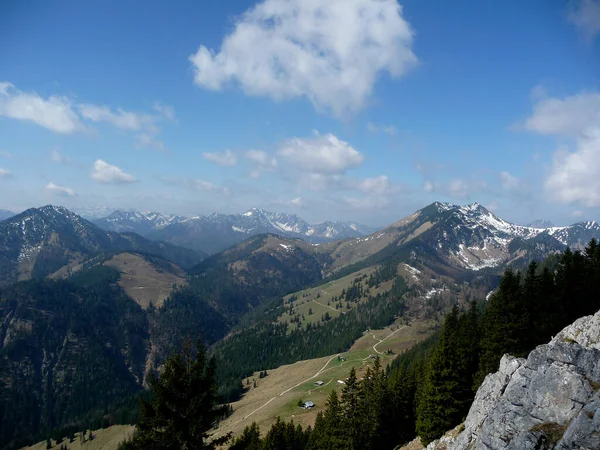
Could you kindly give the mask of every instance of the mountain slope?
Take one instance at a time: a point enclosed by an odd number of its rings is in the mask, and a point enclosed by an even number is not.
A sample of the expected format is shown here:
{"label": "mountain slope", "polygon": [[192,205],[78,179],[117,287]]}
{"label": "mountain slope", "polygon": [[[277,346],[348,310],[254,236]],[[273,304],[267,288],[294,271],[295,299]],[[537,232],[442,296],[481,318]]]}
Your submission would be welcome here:
{"label": "mountain slope", "polygon": [[254,208],[244,213],[233,215],[215,214],[190,218],[154,231],[147,235],[151,238],[161,240],[203,251],[210,254],[219,252],[255,235],[270,233],[293,238],[300,238],[313,243],[321,243],[339,239],[363,236],[373,230],[355,223],[339,222],[326,222],[316,225],[310,225],[295,214],[273,213]]}
{"label": "mountain slope", "polygon": [[566,227],[536,228],[517,225],[505,221],[477,203],[464,206],[436,202],[370,236],[326,245],[335,260],[329,270],[330,274],[357,263],[370,264],[383,261],[393,257],[402,262],[417,260],[438,270],[446,270],[475,272],[488,268],[500,268],[508,264],[519,264],[532,258],[539,259],[568,247],[581,248],[593,237],[600,238],[600,226],[595,222],[582,222]]}
{"label": "mountain slope", "polygon": [[202,260],[203,256],[191,250],[174,246],[167,243],[151,241],[133,233],[117,233],[103,231],[88,221],[62,207],[48,205],[41,208],[33,208],[0,223],[0,283],[4,283],[46,276],[69,264],[79,263],[89,258],[102,253],[114,253],[133,250],[160,256],[184,268],[192,266]]}
{"label": "mountain slope", "polygon": [[8,210],[0,209],[0,221],[7,219],[14,216],[15,214],[12,212]]}
{"label": "mountain slope", "polygon": [[58,426],[88,423],[98,419],[116,404],[139,392],[144,374],[148,331],[147,319],[141,308],[112,283],[116,278],[116,273],[107,269],[102,276],[96,271],[92,284],[87,286],[68,281],[35,280],[16,284],[0,291],[0,377],[4,382],[0,384],[0,448],[17,448],[29,439],[47,435]]}

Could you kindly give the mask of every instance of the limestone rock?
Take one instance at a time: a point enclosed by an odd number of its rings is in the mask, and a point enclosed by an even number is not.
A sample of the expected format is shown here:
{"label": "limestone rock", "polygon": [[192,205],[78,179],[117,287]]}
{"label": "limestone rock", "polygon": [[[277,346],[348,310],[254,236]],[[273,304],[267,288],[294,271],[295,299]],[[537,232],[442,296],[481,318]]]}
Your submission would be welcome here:
{"label": "limestone rock", "polygon": [[584,449],[589,450],[600,449],[600,311],[594,315],[579,319],[559,333],[549,344],[539,346],[531,352],[526,360],[506,355],[502,358],[498,372],[488,375],[477,393],[464,425],[464,431],[454,438],[447,435],[426,447],[431,449],[466,450],[505,450]]}

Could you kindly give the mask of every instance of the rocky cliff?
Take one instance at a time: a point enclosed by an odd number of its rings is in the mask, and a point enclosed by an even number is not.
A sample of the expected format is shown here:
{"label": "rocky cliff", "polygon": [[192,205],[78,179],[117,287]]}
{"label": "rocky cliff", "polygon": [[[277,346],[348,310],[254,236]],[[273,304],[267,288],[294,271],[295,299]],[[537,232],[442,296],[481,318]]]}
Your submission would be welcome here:
{"label": "rocky cliff", "polygon": [[600,311],[594,315],[581,318],[563,330],[549,344],[538,346],[525,360],[506,355],[502,358],[498,372],[488,375],[479,390],[460,433],[452,433],[428,445],[427,450],[448,450],[509,449],[513,450],[578,449],[600,449]]}

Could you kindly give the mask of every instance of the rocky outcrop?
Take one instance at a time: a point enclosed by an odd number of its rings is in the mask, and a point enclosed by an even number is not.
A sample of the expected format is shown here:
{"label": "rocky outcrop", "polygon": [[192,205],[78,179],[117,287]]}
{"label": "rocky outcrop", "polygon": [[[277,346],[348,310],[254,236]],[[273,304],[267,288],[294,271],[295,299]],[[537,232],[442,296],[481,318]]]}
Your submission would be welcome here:
{"label": "rocky outcrop", "polygon": [[588,316],[580,319],[560,332],[549,344],[540,346],[531,352],[526,360],[506,355],[502,358],[498,372],[488,375],[477,393],[464,425],[464,429],[457,437],[447,436],[430,444],[426,449],[471,450],[504,449],[508,450],[581,449],[600,449],[600,311],[593,316]]}

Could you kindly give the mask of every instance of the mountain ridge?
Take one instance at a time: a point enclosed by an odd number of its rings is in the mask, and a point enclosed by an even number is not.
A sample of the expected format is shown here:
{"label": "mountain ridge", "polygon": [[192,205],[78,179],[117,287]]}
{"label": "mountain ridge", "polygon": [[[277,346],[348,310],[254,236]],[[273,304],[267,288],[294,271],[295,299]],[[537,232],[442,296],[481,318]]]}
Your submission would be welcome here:
{"label": "mountain ridge", "polygon": [[47,276],[72,263],[79,263],[103,253],[116,253],[133,250],[162,257],[182,267],[190,267],[201,261],[204,256],[196,251],[175,246],[168,243],[152,241],[134,233],[118,233],[105,231],[83,218],[60,206],[47,205],[40,208],[31,208],[7,220],[0,222],[0,283],[5,283]]}

